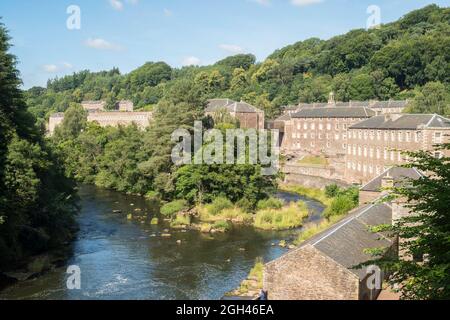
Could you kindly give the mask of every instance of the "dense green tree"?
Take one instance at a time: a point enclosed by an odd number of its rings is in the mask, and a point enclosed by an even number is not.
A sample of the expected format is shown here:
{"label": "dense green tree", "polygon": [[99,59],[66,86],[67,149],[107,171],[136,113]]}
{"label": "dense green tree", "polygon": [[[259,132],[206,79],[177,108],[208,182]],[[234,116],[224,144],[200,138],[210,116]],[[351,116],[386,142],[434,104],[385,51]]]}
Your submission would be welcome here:
{"label": "dense green tree", "polygon": [[[438,159],[431,153],[420,151],[407,154],[414,160],[409,166],[417,168],[423,172],[427,172],[427,175],[417,180],[412,180],[392,189],[393,197],[400,200],[412,213],[396,221],[393,226],[381,226],[375,227],[376,231],[385,231],[400,238],[400,251],[402,255],[400,258],[387,255],[369,263],[375,263],[390,273],[390,283],[399,289],[403,299],[423,300],[450,299],[450,220],[448,207],[450,203],[450,158],[446,157]],[[380,255],[380,250],[372,249],[373,255]],[[450,151],[450,145],[446,145],[439,147]],[[413,257],[414,259],[402,259],[402,257]]]}
{"label": "dense green tree", "polygon": [[[35,126],[33,117],[27,112],[24,96],[20,89],[21,81],[17,70],[15,57],[9,53],[9,38],[4,26],[0,24],[0,221],[0,271],[10,270],[27,261],[30,256],[42,253],[47,250],[58,248],[69,240],[73,234],[75,224],[73,219],[75,211],[74,187],[71,182],[64,177],[60,160]],[[43,91],[35,88],[31,91],[38,96]]]}
{"label": "dense green tree", "polygon": [[431,82],[426,84],[423,88],[419,89],[411,105],[410,106],[409,111],[413,113],[434,113],[446,115],[450,115],[450,98],[449,87],[439,82]]}

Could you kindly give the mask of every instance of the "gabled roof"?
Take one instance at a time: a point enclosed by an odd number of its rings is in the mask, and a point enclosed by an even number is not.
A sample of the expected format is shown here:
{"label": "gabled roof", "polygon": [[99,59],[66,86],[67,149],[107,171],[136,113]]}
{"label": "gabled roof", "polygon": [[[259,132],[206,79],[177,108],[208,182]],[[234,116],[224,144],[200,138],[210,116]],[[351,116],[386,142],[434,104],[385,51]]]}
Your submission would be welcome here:
{"label": "gabled roof", "polygon": [[421,128],[450,128],[450,119],[448,119],[436,114],[396,114],[394,115],[382,115],[373,117],[351,126],[350,129],[374,129],[411,130],[415,130]]}
{"label": "gabled roof", "polygon": [[381,233],[374,233],[369,230],[369,226],[375,226],[392,223],[392,209],[389,204],[383,203],[381,204],[372,204],[358,208],[351,215],[330,228],[306,241],[302,243],[300,247],[277,259],[282,259],[288,256],[292,259],[292,255],[299,254],[306,247],[312,246],[322,254],[347,269],[362,280],[367,276],[365,270],[361,269],[355,269],[356,266],[374,258],[366,253],[366,249],[375,248],[390,248],[394,242]]}
{"label": "gabled roof", "polygon": [[292,115],[293,118],[368,118],[376,115],[376,112],[366,107],[324,107],[322,108],[304,108],[300,110]]}
{"label": "gabled roof", "polygon": [[209,99],[208,102],[206,110],[208,112],[213,112],[218,110],[224,108],[230,104],[236,102],[230,99]]}
{"label": "gabled roof", "polygon": [[255,107],[243,101],[239,102],[236,102],[232,100],[228,99],[212,99],[208,101],[208,105],[205,111],[208,112],[213,112],[217,111],[221,109],[225,109],[230,112],[243,113],[257,113],[262,112],[262,111]]}
{"label": "gabled roof", "polygon": [[424,175],[415,168],[392,167],[369,182],[361,188],[361,191],[380,192],[382,191],[382,184],[383,178],[390,176],[394,181],[396,186],[398,186],[410,179],[420,179]]}

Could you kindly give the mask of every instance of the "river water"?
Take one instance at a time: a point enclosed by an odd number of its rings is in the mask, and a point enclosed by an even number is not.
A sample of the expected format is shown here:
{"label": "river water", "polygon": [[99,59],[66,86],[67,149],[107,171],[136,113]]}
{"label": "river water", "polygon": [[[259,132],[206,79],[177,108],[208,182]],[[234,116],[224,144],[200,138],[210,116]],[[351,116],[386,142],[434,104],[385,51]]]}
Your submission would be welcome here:
{"label": "river water", "polygon": [[[250,227],[237,227],[227,234],[206,235],[195,231],[186,232],[170,230],[171,238],[165,238],[160,235],[167,232],[168,225],[152,226],[148,223],[127,220],[127,213],[149,214],[149,216],[157,216],[157,209],[152,203],[142,198],[100,189],[90,186],[81,186],[79,193],[81,200],[81,210],[78,219],[80,230],[73,246],[73,253],[66,266],[54,270],[36,279],[19,283],[0,292],[0,299],[112,299],[116,300],[135,299],[220,299],[227,292],[238,287],[241,281],[246,278],[257,257],[262,257],[267,262],[277,258],[287,251],[277,245],[280,240],[292,239],[298,234],[298,230],[279,232],[257,231]],[[277,196],[287,201],[305,200],[312,213],[310,221],[318,221],[323,210],[321,203],[292,194],[281,192]],[[81,290],[67,290],[67,268],[70,264],[78,266],[81,271]],[[182,244],[177,244],[177,240],[181,240]]]}

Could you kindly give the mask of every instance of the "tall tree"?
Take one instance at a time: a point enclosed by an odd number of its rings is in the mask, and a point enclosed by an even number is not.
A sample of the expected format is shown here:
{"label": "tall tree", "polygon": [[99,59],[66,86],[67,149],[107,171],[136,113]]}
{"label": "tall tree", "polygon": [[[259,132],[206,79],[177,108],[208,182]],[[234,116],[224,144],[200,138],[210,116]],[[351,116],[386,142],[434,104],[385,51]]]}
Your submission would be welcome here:
{"label": "tall tree", "polygon": [[[376,227],[377,231],[387,231],[397,236],[401,239],[399,243],[401,256],[408,256],[414,259],[404,259],[398,257],[386,256],[376,261],[378,265],[390,272],[391,276],[389,281],[398,287],[403,299],[413,299],[417,300],[430,299],[450,299],[450,160],[449,156],[438,159],[431,153],[420,151],[407,154],[415,161],[407,166],[416,168],[427,173],[422,179],[412,180],[392,190],[394,196],[400,199],[410,211],[408,215],[397,220],[393,226],[382,226]],[[450,150],[450,143],[440,147],[445,150]],[[378,250],[373,250],[375,254],[379,254]]]}

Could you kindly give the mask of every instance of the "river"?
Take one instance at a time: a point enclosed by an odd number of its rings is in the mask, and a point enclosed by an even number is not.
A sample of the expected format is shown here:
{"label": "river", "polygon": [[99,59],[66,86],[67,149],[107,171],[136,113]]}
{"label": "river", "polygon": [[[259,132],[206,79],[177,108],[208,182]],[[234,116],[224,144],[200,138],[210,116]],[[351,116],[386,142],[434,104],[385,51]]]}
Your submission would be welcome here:
{"label": "river", "polygon": [[[79,193],[81,200],[81,210],[77,218],[80,230],[73,245],[73,253],[66,266],[54,270],[36,279],[21,282],[0,292],[0,299],[73,299],[77,300],[94,299],[107,300],[146,299],[154,300],[171,299],[219,299],[227,292],[238,287],[241,281],[246,278],[257,257],[262,257],[267,262],[277,258],[288,251],[276,245],[280,240],[293,239],[299,230],[277,232],[257,231],[250,227],[237,227],[227,234],[206,235],[195,231],[186,232],[170,230],[171,237],[167,238],[160,236],[167,231],[168,225],[151,226],[150,224],[127,220],[127,213],[136,212],[143,214],[157,215],[155,206],[143,198],[100,189],[90,186],[81,186]],[[309,221],[318,221],[324,208],[320,203],[281,191],[277,196],[287,201],[305,200],[312,213]],[[81,271],[81,290],[69,290],[66,285],[67,277],[66,270],[69,265],[77,265]],[[177,240],[182,240],[181,244],[177,244]]]}

